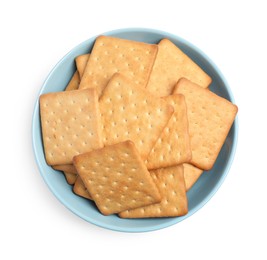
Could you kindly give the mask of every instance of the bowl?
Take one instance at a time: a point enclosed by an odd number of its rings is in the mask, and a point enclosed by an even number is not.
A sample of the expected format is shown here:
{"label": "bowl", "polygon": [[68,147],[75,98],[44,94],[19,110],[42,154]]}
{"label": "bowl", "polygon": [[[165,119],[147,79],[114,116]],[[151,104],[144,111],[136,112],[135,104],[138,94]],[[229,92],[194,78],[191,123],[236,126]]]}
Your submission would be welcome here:
{"label": "bowl", "polygon": [[[44,180],[52,192],[58,199],[63,204],[70,210],[78,216],[91,223],[101,227],[117,231],[132,232],[143,232],[161,229],[176,224],[189,217],[201,208],[216,192],[223,182],[231,166],[234,156],[237,144],[237,132],[238,134],[237,118],[235,120],[212,170],[203,173],[194,186],[187,192],[189,208],[188,214],[183,217],[139,219],[121,219],[115,215],[105,216],[100,213],[92,202],[75,195],[72,191],[72,186],[68,185],[63,174],[54,170],[46,164],[42,142],[39,109],[39,97],[35,105],[32,122],[32,135],[33,149],[39,170]],[[213,81],[210,87],[210,90],[234,103],[234,99],[231,90],[222,74],[215,64],[199,49],[185,40],[177,36],[167,32],[150,29],[138,28],[130,28],[111,31],[102,34],[111,36],[150,43],[157,43],[163,38],[168,38],[190,57],[203,69],[212,77]],[[42,87],[39,94],[64,90],[76,69],[74,60],[76,56],[90,52],[97,36],[94,36],[75,47],[59,61],[49,74]]]}

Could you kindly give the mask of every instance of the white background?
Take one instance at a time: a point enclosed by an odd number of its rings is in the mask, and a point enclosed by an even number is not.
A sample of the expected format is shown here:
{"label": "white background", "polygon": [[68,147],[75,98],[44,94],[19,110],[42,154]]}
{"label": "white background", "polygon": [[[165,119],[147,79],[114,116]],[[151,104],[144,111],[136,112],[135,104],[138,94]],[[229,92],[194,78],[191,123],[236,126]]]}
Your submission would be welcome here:
{"label": "white background", "polygon": [[[2,181],[0,190],[1,210],[0,217],[1,259],[172,259],[240,259],[244,257],[251,259],[267,259],[266,245],[267,221],[267,175],[266,164],[267,130],[266,123],[267,101],[266,95],[267,57],[267,19],[265,1],[143,1],[115,1],[63,1],[49,0],[43,1],[0,1],[0,33],[1,99],[0,103],[1,119],[1,171]],[[159,231],[135,234],[115,232],[99,228],[86,222],[70,212],[54,197],[47,187],[38,171],[34,158],[31,143],[31,119],[35,101],[42,84],[50,70],[68,51],[81,42],[97,34],[111,30],[126,27],[144,27],[164,30],[180,36],[202,49],[221,69],[233,91],[239,110],[239,142],[235,159],[227,178],[217,193],[204,207],[191,217],[176,225]]]}

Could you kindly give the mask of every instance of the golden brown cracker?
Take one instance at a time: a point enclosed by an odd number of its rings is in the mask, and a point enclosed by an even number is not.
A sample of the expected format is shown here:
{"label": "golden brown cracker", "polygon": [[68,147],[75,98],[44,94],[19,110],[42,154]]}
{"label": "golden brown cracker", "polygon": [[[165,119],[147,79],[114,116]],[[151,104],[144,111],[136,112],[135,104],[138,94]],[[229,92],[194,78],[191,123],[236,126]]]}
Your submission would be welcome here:
{"label": "golden brown cracker", "polygon": [[100,111],[102,116],[103,132],[104,145],[110,145],[127,140],[130,140],[134,142],[142,158],[146,159],[149,153],[165,127],[173,113],[173,108],[162,99],[153,96],[145,90],[136,86],[132,81],[120,74],[115,74],[110,81],[104,91],[102,96],[99,101],[100,107]]}
{"label": "golden brown cracker", "polygon": [[201,169],[206,170],[211,169],[217,157],[233,123],[238,109],[236,105],[210,91],[199,86],[185,79],[180,79],[174,90],[174,94],[183,94],[186,100],[188,116],[190,141],[192,152],[192,158],[190,163]]}
{"label": "golden brown cracker", "polygon": [[78,176],[73,187],[73,191],[75,194],[88,199],[91,200],[92,200],[92,198],[89,192],[82,181],[82,179]]}
{"label": "golden brown cracker", "polygon": [[119,216],[123,218],[138,218],[161,217],[172,217],[185,215],[188,211],[187,197],[186,194],[184,178],[183,165],[178,166],[160,169],[150,171],[152,177],[159,190],[162,197],[161,202],[152,205],[136,208],[138,209],[129,210],[119,213]]}
{"label": "golden brown cracker", "polygon": [[124,142],[109,146],[83,154],[74,157],[73,161],[78,173],[100,211],[105,215],[116,213],[129,209],[131,209],[150,204],[155,203],[160,201],[160,195],[157,188],[145,166],[145,165],[132,141],[126,141]]}
{"label": "golden brown cracker", "polygon": [[185,162],[189,162],[191,159],[191,152],[189,136],[188,127],[188,123],[186,105],[185,100],[183,95],[172,95],[163,98],[166,102],[174,108],[174,113],[154,146],[151,151],[146,161],[147,169],[155,169],[178,165]]}
{"label": "golden brown cracker", "polygon": [[76,65],[78,73],[79,73],[79,77],[82,78],[84,71],[85,68],[87,63],[90,56],[90,54],[82,54],[84,55],[80,55],[75,58]]}
{"label": "golden brown cracker", "polygon": [[140,87],[146,87],[158,49],[157,45],[110,37],[111,36],[99,36],[96,40],[89,59],[86,66],[80,85],[80,89],[93,88],[97,88],[98,96],[100,97],[109,80],[110,80],[114,73],[121,73],[127,77],[136,85]]}
{"label": "golden brown cracker", "polygon": [[97,96],[94,89],[90,89],[86,90],[79,90],[51,93],[40,95],[40,106],[42,130],[44,148],[46,160],[49,165],[71,164],[73,156],[82,153],[87,152],[102,147],[102,142],[100,124],[100,119]]}
{"label": "golden brown cracker", "polygon": [[151,73],[149,81],[147,85],[147,90],[161,97],[163,96],[167,96],[171,94],[175,85],[180,78],[184,77],[198,84],[203,87],[208,87],[212,80],[197,64],[168,39],[162,39],[158,45],[158,53]]}

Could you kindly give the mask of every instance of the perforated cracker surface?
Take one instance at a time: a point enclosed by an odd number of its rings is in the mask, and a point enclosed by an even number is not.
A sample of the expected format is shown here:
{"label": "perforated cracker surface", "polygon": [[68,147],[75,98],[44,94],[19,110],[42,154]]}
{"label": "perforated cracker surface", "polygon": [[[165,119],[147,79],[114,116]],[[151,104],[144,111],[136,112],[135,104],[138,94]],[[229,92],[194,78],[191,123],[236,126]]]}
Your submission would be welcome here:
{"label": "perforated cracker surface", "polygon": [[74,157],[74,164],[84,184],[88,190],[100,211],[105,215],[116,213],[129,209],[131,209],[150,204],[155,203],[160,201],[160,195],[152,179],[134,145],[130,140],[116,145],[109,146],[84,154]]}
{"label": "perforated cracker surface", "polygon": [[138,87],[130,80],[119,74],[115,74],[110,81],[108,85],[105,89],[102,96],[99,101],[102,118],[104,145],[110,145],[127,140],[130,140],[134,142],[142,158],[146,159],[149,153],[173,114],[173,108],[164,100],[155,97],[145,90]]}
{"label": "perforated cracker surface", "polygon": [[40,97],[40,106],[43,141],[46,159],[47,163],[50,165],[71,164],[73,156],[82,153],[87,152],[102,147],[102,140],[100,132],[100,119],[97,96],[94,89],[87,90],[79,90],[60,92],[45,94]]}
{"label": "perforated cracker surface", "polygon": [[189,162],[191,159],[191,152],[189,136],[187,114],[185,100],[183,95],[172,95],[163,98],[166,102],[174,108],[174,112],[171,118],[154,146],[151,151],[147,159],[146,164],[149,169],[155,169],[178,165],[185,162]]}
{"label": "perforated cracker surface", "polygon": [[184,176],[186,188],[187,191],[194,185],[203,172],[204,171],[190,164],[185,163],[183,164],[184,170]]}
{"label": "perforated cracker surface", "polygon": [[77,178],[73,187],[73,191],[75,194],[88,199],[92,200],[92,198],[89,192],[83,183],[81,178],[78,175],[78,178]]}
{"label": "perforated cracker surface", "polygon": [[185,79],[180,79],[174,90],[174,93],[183,94],[186,100],[189,125],[189,131],[192,154],[192,158],[190,163],[205,171],[211,169],[220,151],[223,144],[234,121],[237,112],[237,108],[234,104],[210,91],[199,86]]}
{"label": "perforated cracker surface", "polygon": [[192,60],[175,45],[171,41],[167,39],[162,39],[158,45],[158,53],[151,74],[149,81],[147,85],[147,89],[156,95],[161,96],[166,96],[171,94],[175,85],[180,78],[184,77],[204,87],[208,87],[211,82],[211,78]]}
{"label": "perforated cracker surface", "polygon": [[99,96],[101,96],[103,90],[114,73],[121,73],[130,79],[131,79],[134,84],[140,87],[145,87],[151,72],[152,67],[154,63],[158,47],[155,45],[139,42],[116,38],[105,36],[99,36],[96,40],[80,84],[80,89],[91,88],[96,88]]}
{"label": "perforated cracker surface", "polygon": [[123,218],[137,218],[160,217],[171,217],[184,215],[188,212],[187,199],[184,180],[183,165],[161,169],[150,171],[152,177],[154,181],[159,189],[162,199],[160,203],[158,203],[144,207],[142,207],[132,210],[128,210],[120,213],[119,216]]}

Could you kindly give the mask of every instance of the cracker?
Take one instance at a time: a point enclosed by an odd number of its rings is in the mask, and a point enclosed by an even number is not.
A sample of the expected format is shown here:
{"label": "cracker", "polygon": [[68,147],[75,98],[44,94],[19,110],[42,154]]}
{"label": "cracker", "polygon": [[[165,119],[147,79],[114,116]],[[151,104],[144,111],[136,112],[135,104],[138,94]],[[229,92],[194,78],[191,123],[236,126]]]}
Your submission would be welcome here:
{"label": "cracker", "polygon": [[78,89],[80,83],[80,79],[79,75],[77,71],[76,70],[72,77],[67,86],[65,90],[68,91],[74,90]]}
{"label": "cracker", "polygon": [[151,74],[147,87],[148,90],[155,94],[159,96],[166,96],[171,94],[175,85],[180,78],[184,77],[198,84],[203,87],[208,87],[211,82],[211,77],[204,72],[200,67],[168,39],[162,39],[158,45],[158,53]]}
{"label": "cracker", "polygon": [[82,54],[84,55],[77,56],[75,59],[77,70],[79,74],[80,78],[82,78],[84,71],[85,68],[87,63],[90,56],[90,54]]}
{"label": "cracker", "polygon": [[[62,165],[62,168],[61,165],[57,165],[57,168],[53,167],[54,169],[58,170],[63,171],[67,181],[70,184],[74,184],[77,176],[77,174],[76,169],[71,165]],[[65,90],[66,91],[77,90],[79,86],[80,82],[80,77],[78,71],[75,71],[75,72],[72,77]],[[73,176],[69,174],[71,173],[75,173],[76,175],[76,176]]]}
{"label": "cracker", "polygon": [[190,141],[191,142],[192,156],[190,163],[201,169],[206,170],[211,169],[217,157],[233,123],[238,109],[236,105],[210,91],[199,86],[185,79],[180,79],[174,90],[174,93],[183,94],[186,100],[188,116]]}
{"label": "cracker", "polygon": [[102,116],[103,132],[104,145],[110,145],[127,140],[133,141],[143,159],[146,159],[149,153],[165,127],[173,113],[173,108],[162,99],[153,96],[145,90],[136,86],[132,81],[120,74],[115,74],[105,89],[102,96],[99,101],[100,107],[100,111]]}
{"label": "cracker", "polygon": [[92,200],[92,198],[89,192],[82,181],[82,180],[78,175],[78,178],[77,178],[73,187],[73,191],[75,194],[88,199],[91,200]]}
{"label": "cracker", "polygon": [[125,211],[120,213],[119,216],[123,218],[138,218],[161,217],[172,217],[185,215],[188,211],[187,199],[184,180],[183,165],[178,166],[160,169],[150,171],[152,177],[155,183],[159,189],[162,199],[160,203]]}
{"label": "cracker", "polygon": [[73,156],[82,153],[87,152],[102,147],[102,140],[100,132],[100,119],[97,96],[94,89],[90,89],[86,90],[79,90],[43,94],[40,98],[40,106],[43,141],[46,160],[49,165],[71,164]]}
{"label": "cracker", "polygon": [[146,87],[158,49],[157,45],[110,37],[108,36],[99,36],[96,40],[80,84],[80,89],[91,88],[97,88],[98,96],[100,97],[109,80],[110,80],[114,73],[121,73],[130,79],[136,85],[140,87]]}
{"label": "cracker", "polygon": [[73,165],[74,164],[65,164],[63,165],[53,165],[52,168],[59,171],[65,171],[73,174],[77,174],[77,170],[76,169]]}
{"label": "cracker", "polygon": [[68,184],[72,185],[76,182],[77,176],[77,174],[75,174],[64,171],[64,174]]}
{"label": "cracker", "polygon": [[188,191],[196,182],[203,172],[204,171],[190,164],[185,163],[183,164],[184,170],[184,176],[186,188],[186,191]]}
{"label": "cracker", "polygon": [[88,153],[82,154],[74,157],[73,161],[78,173],[100,211],[105,215],[116,213],[129,209],[131,209],[159,202],[161,198],[156,186],[153,181],[133,142],[129,141],[125,141],[111,146],[107,146],[101,149],[95,150]]}
{"label": "cracker", "polygon": [[174,108],[174,113],[157,141],[155,145],[152,149],[147,159],[146,164],[149,169],[155,169],[178,165],[185,162],[189,162],[191,159],[191,152],[189,136],[188,127],[188,121],[187,116],[186,105],[185,100],[183,95],[171,95],[163,98],[166,102]]}

